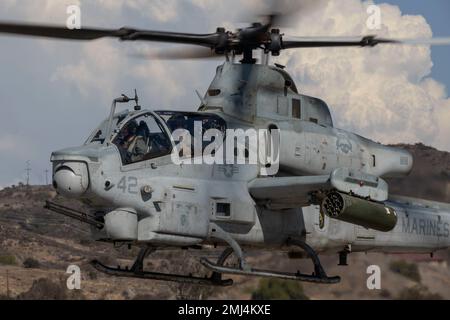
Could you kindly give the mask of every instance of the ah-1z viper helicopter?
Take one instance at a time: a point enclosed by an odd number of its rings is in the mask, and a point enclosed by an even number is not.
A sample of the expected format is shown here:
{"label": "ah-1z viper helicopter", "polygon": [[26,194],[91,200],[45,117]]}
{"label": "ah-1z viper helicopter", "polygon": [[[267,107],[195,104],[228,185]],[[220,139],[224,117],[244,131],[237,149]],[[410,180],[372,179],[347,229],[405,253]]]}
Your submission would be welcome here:
{"label": "ah-1z viper helicopter", "polygon": [[[429,253],[449,247],[450,205],[389,195],[385,177],[404,176],[410,172],[413,162],[411,154],[404,150],[383,145],[346,131],[335,128],[327,104],[322,100],[299,93],[294,81],[281,65],[269,65],[268,58],[259,65],[254,58],[254,50],[261,49],[268,56],[276,56],[288,49],[320,47],[371,47],[382,44],[404,44],[412,41],[367,36],[360,38],[286,38],[272,23],[276,17],[272,16],[266,24],[255,23],[249,27],[230,32],[220,28],[209,34],[193,34],[123,28],[117,30],[95,29],[70,30],[63,27],[7,23],[0,23],[0,33],[78,40],[93,40],[109,36],[124,41],[156,41],[201,46],[205,51],[167,54],[171,58],[200,57],[223,54],[227,60],[217,68],[215,77],[196,112],[140,110],[137,98],[119,97],[113,101],[109,117],[100,124],[82,146],[52,152],[51,159],[53,166],[53,185],[60,195],[81,200],[93,210],[88,214],[48,202],[46,208],[90,224],[95,240],[140,246],[141,250],[131,269],[111,268],[94,260],[93,265],[99,270],[111,275],[224,286],[232,284],[232,280],[221,279],[223,274],[284,278],[319,283],[337,283],[341,278],[328,276],[321,265],[318,253],[338,254],[340,264],[345,265],[350,252],[416,252]],[[228,129],[258,129],[272,131],[266,152],[277,150],[277,162],[233,164],[224,163],[200,164],[174,163],[173,154],[180,155],[173,133],[180,128],[193,133],[196,122],[225,135]],[[225,247],[216,263],[202,257],[200,263],[213,272],[209,277],[143,271],[143,261],[150,253],[162,248],[208,249],[213,245]],[[244,250],[249,248],[278,250],[289,253],[291,257],[303,255],[312,259],[315,268],[313,274],[291,273],[251,268],[245,259]],[[116,111],[117,104],[135,101],[135,110]],[[226,266],[226,261],[233,253],[238,259],[238,266]],[[248,142],[232,156],[247,155]],[[225,147],[217,137],[217,153]],[[440,41],[431,39],[424,44],[434,44]],[[234,60],[237,55],[244,56],[239,63]],[[271,165],[279,165],[279,170],[272,170]]]}

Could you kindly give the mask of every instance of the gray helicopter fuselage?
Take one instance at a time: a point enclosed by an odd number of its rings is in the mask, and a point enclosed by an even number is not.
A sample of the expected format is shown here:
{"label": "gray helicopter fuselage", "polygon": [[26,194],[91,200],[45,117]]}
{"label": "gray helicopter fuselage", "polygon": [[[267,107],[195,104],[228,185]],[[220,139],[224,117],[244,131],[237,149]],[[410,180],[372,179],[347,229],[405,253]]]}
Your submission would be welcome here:
{"label": "gray helicopter fuselage", "polygon": [[[170,137],[171,153],[132,163],[125,163],[114,141],[131,120],[147,115],[154,118],[165,135],[172,136],[168,124],[158,112],[137,111],[123,113],[116,121],[105,121],[115,126],[105,131],[112,134],[98,141],[92,135],[83,146],[54,152],[51,157],[56,190],[64,195],[80,199],[91,207],[97,216],[105,221],[105,229],[92,229],[95,239],[114,242],[139,243],[160,246],[188,247],[197,245],[223,243],[212,236],[216,228],[222,229],[242,246],[283,248],[290,237],[301,237],[318,252],[340,252],[350,245],[353,251],[409,252],[431,252],[450,246],[449,232],[450,210],[446,204],[430,203],[419,200],[403,201],[391,197],[381,200],[396,210],[398,222],[394,229],[388,232],[377,231],[327,217],[320,223],[320,207],[303,202],[284,206],[282,199],[276,208],[257,200],[249,190],[249,185],[261,177],[261,164],[175,164],[171,156],[175,149],[175,141]],[[216,115],[225,121],[228,128],[280,129],[279,161],[280,171],[272,177],[302,177],[329,176],[344,168],[372,177],[379,183],[382,177],[407,175],[412,168],[412,156],[402,149],[385,146],[345,131],[334,128],[329,108],[322,100],[298,94],[296,85],[283,69],[261,65],[235,64],[228,62],[218,67],[216,76],[202,101],[198,114]],[[372,194],[387,194],[387,187],[380,182],[376,188],[384,189]]]}
{"label": "gray helicopter fuselage", "polygon": [[[108,212],[120,209],[130,213],[114,231],[92,229],[96,239],[144,243],[163,246],[188,246],[214,243],[211,239],[211,223],[215,224],[231,234],[236,241],[245,246],[281,248],[289,237],[302,237],[315,249],[320,252],[338,252],[350,244],[353,251],[412,252],[432,252],[450,245],[449,231],[450,217],[448,207],[437,203],[429,204],[420,200],[406,201],[391,200],[390,205],[396,209],[399,221],[395,229],[389,232],[379,232],[326,217],[324,227],[319,226],[319,206],[310,206],[285,210],[270,210],[257,205],[248,192],[248,182],[256,178],[258,174],[257,167],[248,165],[192,165],[174,166],[169,157],[159,159],[127,168],[122,167],[118,152],[111,146],[88,158],[54,154],[54,161],[70,166],[72,161],[81,161],[88,164],[89,172],[89,189],[82,197],[98,211]],[[142,186],[150,186],[154,190],[149,198],[141,192]],[[217,212],[218,204],[223,207],[229,204],[229,211]],[[130,227],[129,218],[136,219],[136,227]],[[108,181],[110,187],[104,187]]]}

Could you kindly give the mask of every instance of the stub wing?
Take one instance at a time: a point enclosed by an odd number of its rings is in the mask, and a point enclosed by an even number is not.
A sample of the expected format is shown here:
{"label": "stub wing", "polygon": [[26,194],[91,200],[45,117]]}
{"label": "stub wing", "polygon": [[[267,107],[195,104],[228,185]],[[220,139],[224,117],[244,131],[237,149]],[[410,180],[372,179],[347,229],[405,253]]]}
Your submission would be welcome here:
{"label": "stub wing", "polygon": [[249,183],[249,191],[252,196],[257,202],[268,206],[273,209],[284,209],[295,208],[310,205],[311,193],[319,191],[327,191],[336,190],[343,193],[378,202],[385,202],[388,198],[388,185],[382,178],[363,172],[346,168],[336,168],[330,175],[308,176],[275,177],[269,178],[259,178],[254,180]]}
{"label": "stub wing", "polygon": [[310,203],[310,193],[319,190],[329,189],[331,185],[329,175],[322,175],[320,176],[306,176],[284,177],[262,178],[257,178],[249,183],[249,191],[251,195],[258,203],[262,203],[268,205],[274,209],[283,209],[296,208],[309,205]]}

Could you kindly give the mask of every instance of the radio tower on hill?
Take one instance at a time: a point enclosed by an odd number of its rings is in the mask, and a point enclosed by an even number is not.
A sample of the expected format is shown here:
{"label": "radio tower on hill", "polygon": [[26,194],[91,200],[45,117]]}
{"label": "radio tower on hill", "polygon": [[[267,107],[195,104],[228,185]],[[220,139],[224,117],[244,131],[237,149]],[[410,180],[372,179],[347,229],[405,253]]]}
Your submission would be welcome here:
{"label": "radio tower on hill", "polygon": [[29,186],[30,179],[30,175],[31,169],[30,160],[27,160],[26,162],[26,166],[25,170],[27,175],[26,184],[26,186]]}

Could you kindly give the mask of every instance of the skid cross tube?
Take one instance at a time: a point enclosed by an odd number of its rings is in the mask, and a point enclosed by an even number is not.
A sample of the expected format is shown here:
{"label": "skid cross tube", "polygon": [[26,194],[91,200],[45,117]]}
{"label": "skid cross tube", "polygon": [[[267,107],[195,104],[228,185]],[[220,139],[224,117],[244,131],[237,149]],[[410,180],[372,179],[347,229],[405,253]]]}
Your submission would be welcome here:
{"label": "skid cross tube", "polygon": [[[235,239],[232,238],[230,234],[226,232],[216,224],[215,223],[211,223],[210,231],[211,237],[221,240],[228,244],[237,257],[239,262],[240,268],[244,270],[249,270],[250,268],[247,264],[242,250],[238,243],[237,243]],[[232,253],[229,253],[227,257],[223,258],[226,260],[226,258]],[[224,254],[227,252],[225,251],[222,253]]]}
{"label": "skid cross tube", "polygon": [[201,285],[222,286],[230,286],[234,283],[232,279],[222,280],[221,275],[216,275],[214,274],[210,277],[198,277],[190,275],[183,275],[166,273],[143,271],[143,261],[148,255],[156,251],[156,248],[149,247],[141,248],[141,249],[135,261],[130,269],[128,267],[124,269],[119,267],[115,268],[107,266],[96,260],[91,261],[91,265],[97,270],[108,275],[122,277],[156,280],[176,282],[180,283]]}
{"label": "skid cross tube", "polygon": [[316,277],[323,278],[328,278],[328,277],[322,266],[319,258],[316,252],[308,245],[303,241],[295,238],[289,238],[287,242],[288,245],[296,245],[300,247],[306,252],[308,256],[312,261],[314,265],[314,274]]}
{"label": "skid cross tube", "polygon": [[232,274],[250,276],[276,278],[323,284],[334,284],[340,282],[340,276],[328,277],[321,264],[316,252],[308,245],[302,241],[291,237],[288,241],[288,245],[296,245],[301,247],[311,259],[314,265],[314,273],[311,275],[303,274],[298,271],[297,273],[292,273],[250,268],[247,269],[224,266],[225,260],[233,253],[234,249],[230,248],[226,249],[219,258],[218,262],[215,264],[205,258],[201,258],[200,262],[207,268],[213,271],[213,277],[222,274]]}

